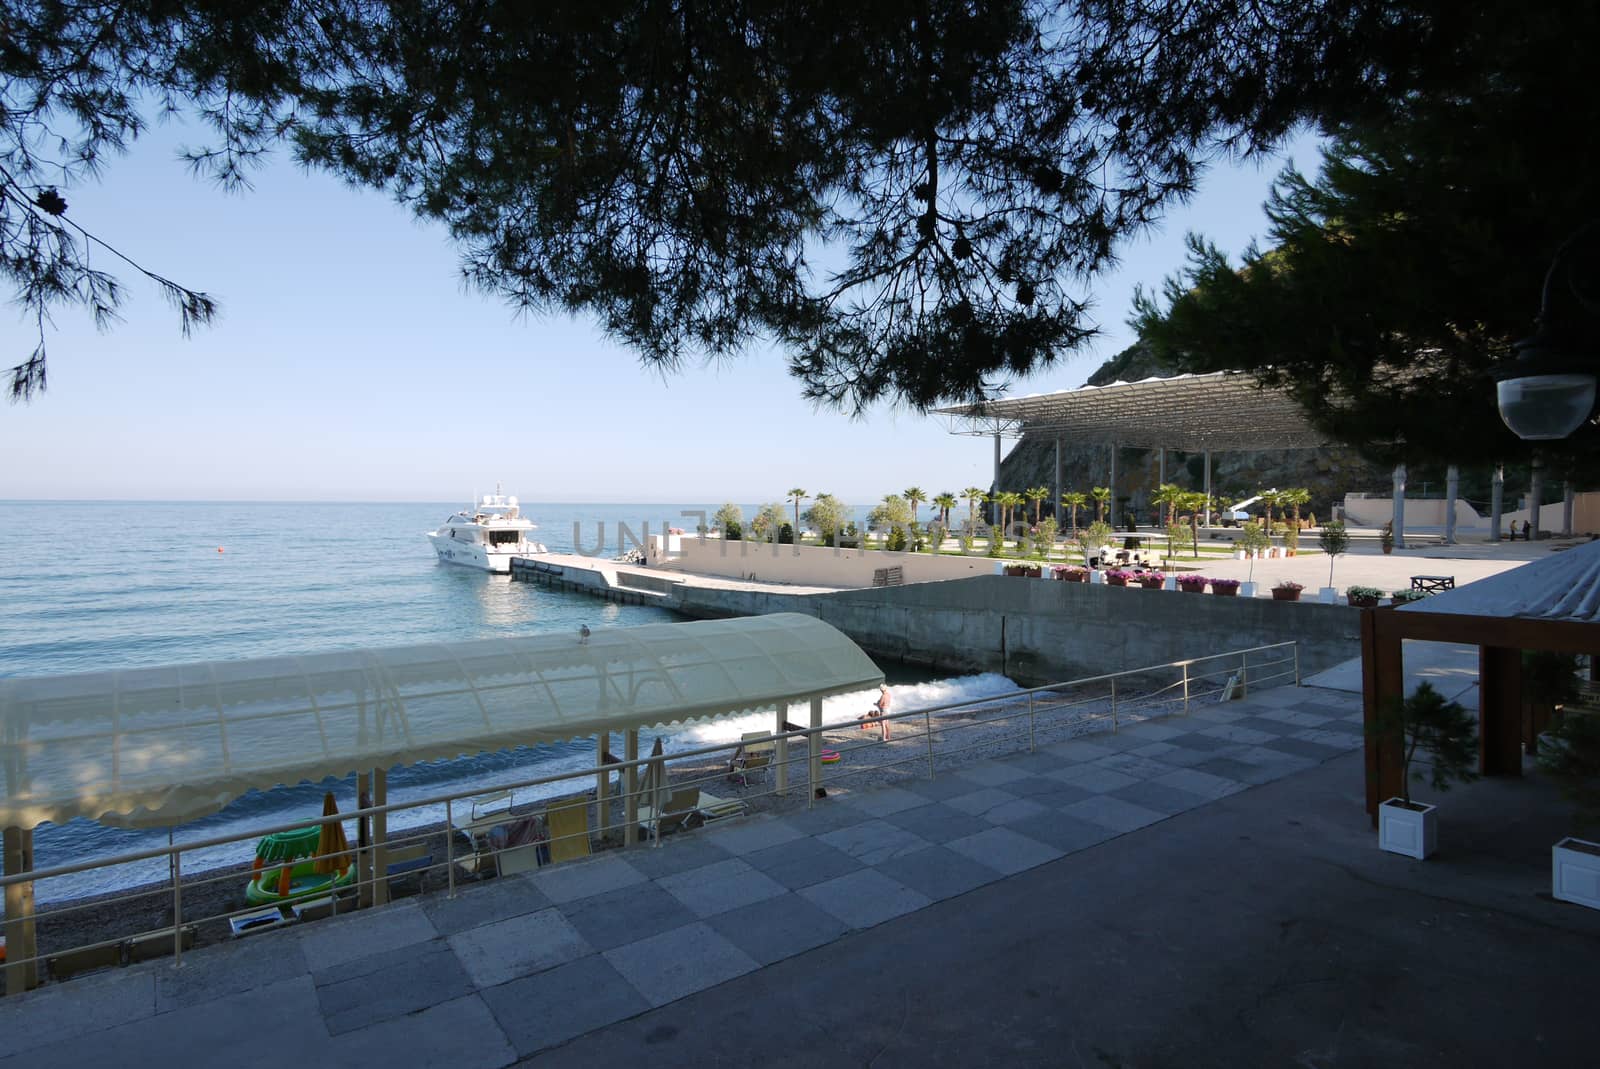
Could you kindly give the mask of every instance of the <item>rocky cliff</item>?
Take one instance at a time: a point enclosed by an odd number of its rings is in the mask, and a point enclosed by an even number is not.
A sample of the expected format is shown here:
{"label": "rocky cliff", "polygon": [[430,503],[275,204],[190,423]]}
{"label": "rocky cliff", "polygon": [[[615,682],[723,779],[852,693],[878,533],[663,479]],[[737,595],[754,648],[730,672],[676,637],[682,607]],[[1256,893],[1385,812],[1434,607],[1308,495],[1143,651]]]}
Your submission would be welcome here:
{"label": "rocky cliff", "polygon": [[[1308,511],[1325,518],[1347,491],[1389,492],[1391,473],[1367,462],[1349,447],[1333,446],[1318,449],[1212,453],[1212,484],[1215,494],[1236,499],[1251,496],[1263,488],[1298,486],[1308,488],[1313,496]],[[1133,507],[1142,523],[1153,513],[1148,497],[1159,484],[1157,450],[1124,448],[1118,451],[1116,492],[1124,507]],[[1001,460],[1002,489],[1020,491],[1033,486],[1053,486],[1055,475],[1054,441],[1021,441]],[[1087,491],[1093,486],[1107,484],[1109,448],[1064,442],[1064,491]],[[1090,386],[1178,373],[1161,365],[1138,343],[1104,363],[1087,381]],[[1166,480],[1189,490],[1203,488],[1203,454],[1167,450]]]}

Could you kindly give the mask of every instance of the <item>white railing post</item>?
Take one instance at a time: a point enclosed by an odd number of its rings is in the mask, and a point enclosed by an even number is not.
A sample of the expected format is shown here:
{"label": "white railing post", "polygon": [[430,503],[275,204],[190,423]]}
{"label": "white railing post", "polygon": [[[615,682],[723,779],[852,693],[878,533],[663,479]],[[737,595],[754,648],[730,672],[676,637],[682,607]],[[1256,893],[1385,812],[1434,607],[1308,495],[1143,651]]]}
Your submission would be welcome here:
{"label": "white railing post", "polygon": [[182,944],[181,862],[180,851],[173,849],[174,829],[169,827],[170,868],[173,885],[174,932],[174,967],[181,966]]}
{"label": "white railing post", "polygon": [[931,782],[935,777],[933,742],[931,727],[931,712],[925,710],[924,714],[925,720],[925,737],[927,741],[927,749],[929,778]]}
{"label": "white railing post", "polygon": [[1111,679],[1111,709],[1113,725],[1113,733],[1118,733],[1118,712],[1116,678]]}
{"label": "white railing post", "polygon": [[1030,690],[1028,697],[1029,725],[1029,753],[1035,752],[1035,697],[1034,692]]}
{"label": "white railing post", "polygon": [[1301,680],[1301,672],[1298,645],[1298,641],[1292,644],[1294,664],[1294,680],[1297,687],[1302,685]]}
{"label": "white railing post", "polygon": [[1190,689],[1189,666],[1186,661],[1182,667],[1183,705],[1183,712],[1186,717],[1190,712]]}
{"label": "white railing post", "polygon": [[1248,652],[1241,652],[1241,665],[1239,675],[1239,680],[1238,697],[1243,698],[1248,695]]}

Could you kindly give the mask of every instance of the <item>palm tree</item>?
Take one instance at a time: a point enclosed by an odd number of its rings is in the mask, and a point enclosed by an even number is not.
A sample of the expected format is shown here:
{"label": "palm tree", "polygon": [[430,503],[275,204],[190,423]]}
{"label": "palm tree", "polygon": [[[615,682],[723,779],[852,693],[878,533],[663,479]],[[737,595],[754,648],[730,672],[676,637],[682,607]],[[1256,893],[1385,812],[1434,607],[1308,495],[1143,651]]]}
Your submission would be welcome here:
{"label": "palm tree", "polygon": [[969,487],[964,490],[961,496],[969,502],[969,526],[976,522],[976,511],[978,506],[987,501],[988,495],[986,490],[976,487]]}
{"label": "palm tree", "polygon": [[1280,504],[1285,505],[1292,509],[1292,523],[1297,530],[1300,522],[1300,507],[1311,500],[1311,493],[1307,488],[1299,487],[1285,490],[1280,495]]}
{"label": "palm tree", "polygon": [[795,510],[794,537],[797,545],[800,540],[800,507],[802,502],[808,495],[806,490],[799,488],[789,490],[786,498],[793,501]]}
{"label": "palm tree", "polygon": [[949,492],[943,492],[933,497],[932,502],[940,511],[940,521],[942,526],[948,529],[950,521],[950,511],[957,505],[957,497]]}
{"label": "palm tree", "polygon": [[1062,495],[1061,502],[1062,506],[1068,508],[1070,512],[1070,523],[1075,538],[1077,530],[1077,517],[1078,509],[1086,506],[1089,498],[1084,492],[1072,491]]}
{"label": "palm tree", "polygon": [[1033,486],[1024,492],[1025,497],[1033,504],[1034,514],[1033,522],[1036,527],[1039,523],[1042,501],[1051,496],[1051,488],[1043,486]]}
{"label": "palm tree", "polygon": [[1103,522],[1105,509],[1111,497],[1111,489],[1107,487],[1095,487],[1090,490],[1090,495],[1096,503],[1096,522]]}
{"label": "palm tree", "polygon": [[910,505],[913,523],[917,523],[917,510],[920,503],[927,500],[927,494],[919,487],[914,486],[903,491],[901,495]]}
{"label": "palm tree", "polygon": [[1159,486],[1151,496],[1151,501],[1158,505],[1164,506],[1166,515],[1164,526],[1172,526],[1175,521],[1176,507],[1179,496],[1184,492],[1176,484],[1164,483]]}
{"label": "palm tree", "polygon": [[1190,524],[1194,555],[1198,559],[1198,528],[1201,510],[1207,505],[1207,495],[1198,491],[1181,492],[1177,502],[1177,507],[1190,513]]}
{"label": "palm tree", "polygon": [[1005,535],[1010,527],[1014,510],[1022,506],[1026,500],[1022,494],[1008,491],[997,495],[995,499],[997,504],[1001,505],[1004,510],[1001,528],[1002,532],[1001,541],[1003,546]]}
{"label": "palm tree", "polygon": [[1281,494],[1275,490],[1269,490],[1261,492],[1259,498],[1266,510],[1265,515],[1266,522],[1265,528],[1270,535],[1273,524],[1273,509],[1281,504]]}

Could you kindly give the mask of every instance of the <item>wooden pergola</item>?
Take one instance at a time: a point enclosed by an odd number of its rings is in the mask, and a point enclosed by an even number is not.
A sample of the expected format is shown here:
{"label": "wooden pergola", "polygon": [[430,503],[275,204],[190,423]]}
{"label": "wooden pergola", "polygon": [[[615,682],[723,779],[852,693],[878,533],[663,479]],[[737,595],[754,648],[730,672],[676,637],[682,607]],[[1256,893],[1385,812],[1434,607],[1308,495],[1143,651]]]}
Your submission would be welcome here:
{"label": "wooden pergola", "polygon": [[1398,732],[1376,734],[1379,710],[1404,697],[1403,643],[1406,639],[1475,645],[1479,648],[1479,772],[1484,775],[1522,775],[1522,753],[1533,753],[1537,736],[1545,726],[1537,714],[1524,723],[1522,691],[1522,652],[1528,650],[1600,655],[1600,541],[1591,543],[1403,607],[1363,610],[1361,623],[1364,717],[1368,730],[1366,742],[1366,808],[1375,825],[1380,803],[1401,793],[1401,740]]}

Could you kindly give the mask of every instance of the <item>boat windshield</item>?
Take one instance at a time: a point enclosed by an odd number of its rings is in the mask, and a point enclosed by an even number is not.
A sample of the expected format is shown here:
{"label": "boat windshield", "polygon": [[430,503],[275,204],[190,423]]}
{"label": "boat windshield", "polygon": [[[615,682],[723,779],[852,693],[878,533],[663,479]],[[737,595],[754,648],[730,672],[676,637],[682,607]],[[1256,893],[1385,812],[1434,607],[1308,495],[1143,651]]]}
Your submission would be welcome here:
{"label": "boat windshield", "polygon": [[514,545],[520,541],[520,532],[513,530],[507,531],[487,531],[488,541],[491,546]]}

